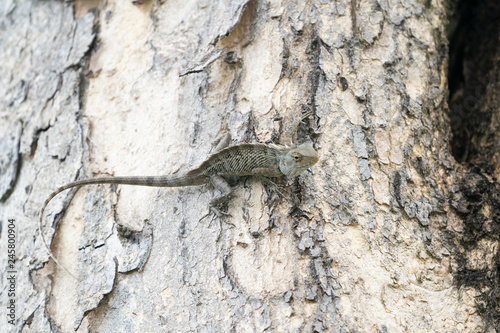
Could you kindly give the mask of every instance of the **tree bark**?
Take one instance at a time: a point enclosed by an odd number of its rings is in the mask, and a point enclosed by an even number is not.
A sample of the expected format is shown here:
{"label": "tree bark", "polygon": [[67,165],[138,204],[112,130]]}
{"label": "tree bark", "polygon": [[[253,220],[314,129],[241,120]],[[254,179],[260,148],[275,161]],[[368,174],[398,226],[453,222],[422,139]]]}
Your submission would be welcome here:
{"label": "tree bark", "polygon": [[[0,194],[1,252],[2,304],[15,300],[13,325],[9,323],[11,310],[3,305],[5,326],[13,332],[149,332],[226,331],[319,332],[355,331],[364,332],[492,332],[500,325],[498,287],[498,227],[500,213],[498,175],[498,111],[494,110],[497,82],[489,86],[489,128],[472,133],[473,159],[460,165],[452,154],[452,132],[456,139],[454,104],[448,101],[448,35],[456,4],[448,1],[256,1],[242,0],[196,1],[6,1],[0,17],[0,134]],[[231,181],[236,195],[227,206],[229,216],[216,216],[208,210],[215,191],[209,186],[159,189],[130,186],[87,186],[58,195],[46,210],[42,230],[60,261],[80,278],[76,280],[52,263],[38,234],[38,215],[45,198],[58,187],[79,178],[109,175],[124,176],[181,173],[194,168],[213,152],[213,141],[227,130],[233,135],[233,144],[243,142],[277,143],[292,119],[309,110],[314,115],[298,128],[297,141],[312,140],[321,160],[299,177],[275,180],[283,189],[280,197],[268,186],[250,177]],[[14,266],[9,267],[9,231],[16,233]],[[473,88],[453,94],[460,105]],[[10,275],[15,274],[15,297],[9,297]],[[495,75],[499,67],[484,66]],[[452,61],[475,62],[467,57]],[[481,151],[485,136],[490,144]]]}

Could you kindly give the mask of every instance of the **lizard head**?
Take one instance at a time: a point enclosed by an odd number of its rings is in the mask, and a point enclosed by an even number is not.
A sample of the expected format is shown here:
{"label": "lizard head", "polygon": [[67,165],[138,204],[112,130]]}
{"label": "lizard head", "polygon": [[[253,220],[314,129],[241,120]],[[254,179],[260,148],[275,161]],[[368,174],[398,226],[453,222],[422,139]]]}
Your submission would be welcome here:
{"label": "lizard head", "polygon": [[290,176],[296,176],[302,173],[306,170],[312,166],[317,162],[319,158],[316,151],[314,149],[311,142],[307,142],[290,149],[286,153],[280,161],[279,166],[280,171],[285,175]]}

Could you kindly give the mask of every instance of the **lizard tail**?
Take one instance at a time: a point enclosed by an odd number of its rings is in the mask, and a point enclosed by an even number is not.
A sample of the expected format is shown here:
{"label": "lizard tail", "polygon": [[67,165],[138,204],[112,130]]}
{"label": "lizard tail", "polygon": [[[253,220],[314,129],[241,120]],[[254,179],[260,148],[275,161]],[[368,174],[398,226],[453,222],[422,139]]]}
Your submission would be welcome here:
{"label": "lizard tail", "polygon": [[208,178],[196,175],[184,175],[145,176],[133,177],[103,177],[84,179],[72,182],[60,187],[50,194],[44,203],[41,210],[39,220],[39,231],[42,242],[49,255],[54,261],[56,264],[73,277],[78,280],[78,278],[62,265],[51,251],[46,241],[43,231],[43,215],[47,206],[52,199],[60,193],[68,189],[85,185],[94,184],[117,184],[161,187],[172,187],[189,186],[202,185],[209,182]]}

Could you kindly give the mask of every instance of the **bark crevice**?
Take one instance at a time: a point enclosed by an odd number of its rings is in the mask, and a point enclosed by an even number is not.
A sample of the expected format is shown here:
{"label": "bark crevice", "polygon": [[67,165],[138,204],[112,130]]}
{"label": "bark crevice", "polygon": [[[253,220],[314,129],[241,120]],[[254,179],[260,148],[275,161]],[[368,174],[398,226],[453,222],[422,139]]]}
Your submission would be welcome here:
{"label": "bark crevice", "polygon": [[449,51],[449,71],[448,75],[449,87],[449,113],[453,137],[452,144],[452,152],[457,162],[470,162],[479,159],[486,161],[491,161],[495,150],[495,130],[499,127],[494,114],[498,112],[494,106],[495,94],[498,90],[498,78],[496,74],[499,68],[500,4],[497,0],[480,1],[461,0],[456,3],[455,11],[451,17],[448,36],[450,42]]}

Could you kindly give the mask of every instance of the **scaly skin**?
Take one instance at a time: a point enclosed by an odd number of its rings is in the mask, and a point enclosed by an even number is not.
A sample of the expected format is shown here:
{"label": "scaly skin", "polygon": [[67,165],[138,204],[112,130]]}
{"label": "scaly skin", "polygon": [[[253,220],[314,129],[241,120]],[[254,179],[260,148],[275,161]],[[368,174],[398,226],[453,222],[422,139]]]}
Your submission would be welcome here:
{"label": "scaly skin", "polygon": [[[58,260],[50,251],[42,231],[43,223],[43,215],[47,205],[56,195],[65,190],[75,187],[92,184],[116,184],[161,187],[174,187],[202,185],[210,183],[222,192],[222,196],[211,201],[213,206],[228,200],[232,190],[223,177],[242,176],[252,175],[262,177],[298,176],[318,161],[318,156],[311,143],[307,142],[297,146],[291,147],[279,145],[253,144],[241,144],[225,148],[213,154],[197,168],[181,175],[174,175],[134,177],[102,177],[79,180],[67,184],[54,191],[45,201],[40,213],[39,230],[42,241],[50,256],[57,264],[74,277]],[[307,113],[293,123],[289,129],[295,131],[301,120],[311,114]],[[286,134],[289,138],[291,142],[291,134]]]}

